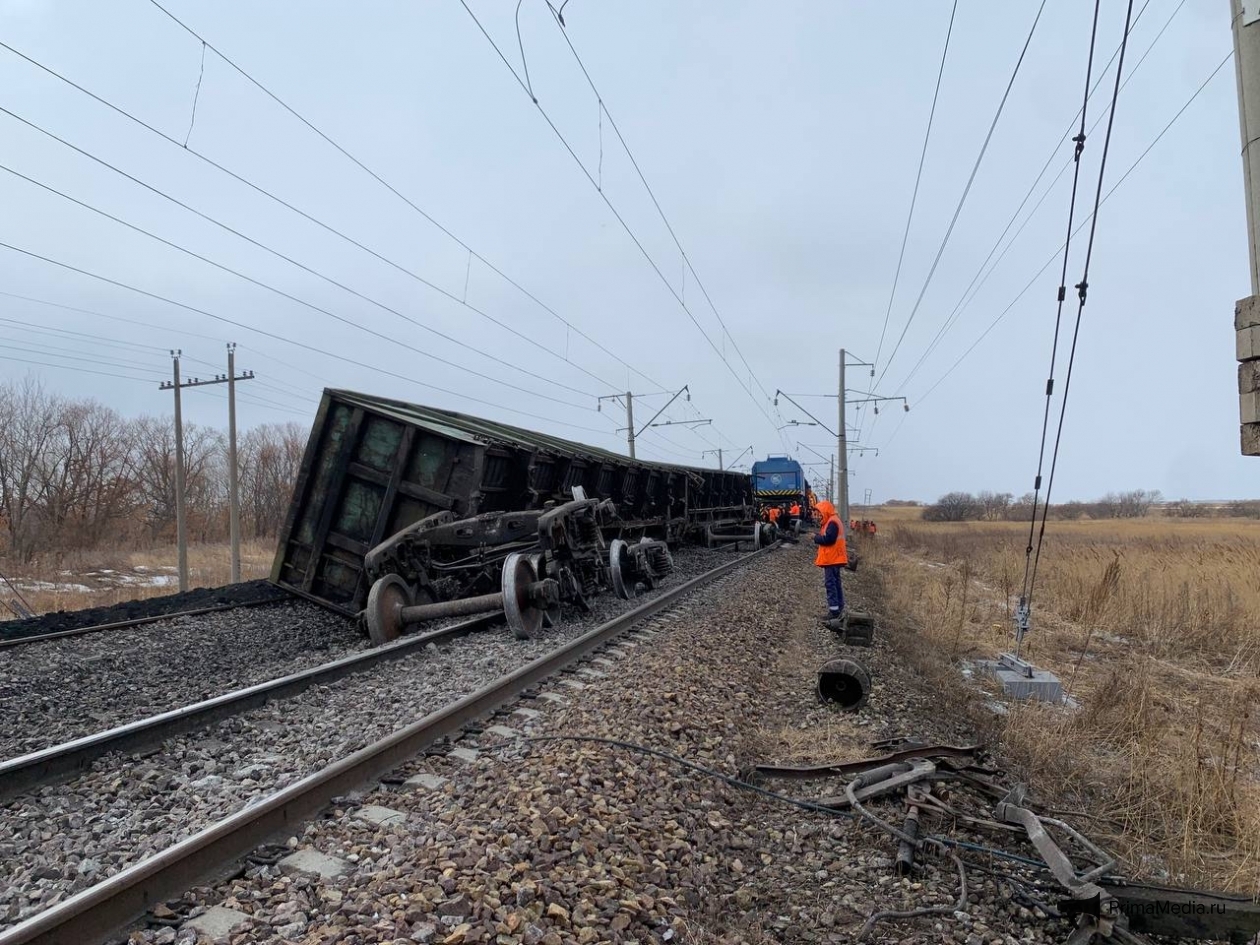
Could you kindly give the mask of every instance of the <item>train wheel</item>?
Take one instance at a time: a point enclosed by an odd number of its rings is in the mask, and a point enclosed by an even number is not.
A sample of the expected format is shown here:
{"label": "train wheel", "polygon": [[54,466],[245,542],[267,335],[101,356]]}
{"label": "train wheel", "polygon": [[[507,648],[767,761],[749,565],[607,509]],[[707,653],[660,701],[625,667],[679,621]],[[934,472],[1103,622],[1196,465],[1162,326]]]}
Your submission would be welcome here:
{"label": "train wheel", "polygon": [[527,640],[533,638],[542,628],[545,612],[536,606],[529,596],[529,589],[539,578],[536,568],[527,556],[518,552],[508,556],[503,566],[502,587],[504,611],[509,625],[517,639]]}
{"label": "train wheel", "polygon": [[614,539],[609,546],[609,569],[614,591],[620,599],[627,600],[637,596],[637,587],[627,580],[629,567],[630,555],[627,543],[620,539]]}
{"label": "train wheel", "polygon": [[[561,619],[561,608],[558,602],[554,606],[547,608],[543,614],[543,626],[549,628],[558,626]],[[533,553],[529,555],[529,560],[534,569],[538,579],[542,580],[547,577],[545,556],[541,553]]]}
{"label": "train wheel", "polygon": [[377,580],[370,589],[365,613],[368,632],[373,645],[379,646],[399,638],[403,628],[401,617],[402,608],[411,604],[413,596],[409,585],[397,574],[388,574]]}

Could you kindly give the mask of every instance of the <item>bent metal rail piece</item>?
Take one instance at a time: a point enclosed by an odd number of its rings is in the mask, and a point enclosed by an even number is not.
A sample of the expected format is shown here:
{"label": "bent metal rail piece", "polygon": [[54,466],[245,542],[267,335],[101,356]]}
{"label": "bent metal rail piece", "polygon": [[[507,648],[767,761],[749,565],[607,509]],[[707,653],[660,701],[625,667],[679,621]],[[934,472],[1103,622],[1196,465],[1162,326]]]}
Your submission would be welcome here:
{"label": "bent metal rail piece", "polygon": [[309,669],[260,683],[71,741],[0,762],[0,802],[39,786],[61,780],[86,770],[95,760],[110,752],[136,751],[178,735],[280,699],[296,696],[311,686],[330,682],[345,676],[366,670],[381,663],[409,656],[431,643],[443,642],[484,629],[501,620],[501,615],[489,614],[338,659]]}
{"label": "bent metal rail piece", "polygon": [[0,640],[0,649],[78,636],[96,632],[121,629],[174,619],[262,605],[283,603],[293,598],[276,598],[221,604],[170,613],[149,615],[132,619],[45,633],[37,633],[24,636]]}
{"label": "bent metal rail piece", "polygon": [[667,609],[688,592],[705,585],[778,546],[742,555],[621,615],[478,690],[234,814],[204,830],[0,934],[0,945],[91,945],[136,919],[155,903],[179,893],[273,837],[289,833],[332,800],[396,768],[434,742],[459,731],[463,726],[513,701],[523,691],[595,651],[638,623]]}

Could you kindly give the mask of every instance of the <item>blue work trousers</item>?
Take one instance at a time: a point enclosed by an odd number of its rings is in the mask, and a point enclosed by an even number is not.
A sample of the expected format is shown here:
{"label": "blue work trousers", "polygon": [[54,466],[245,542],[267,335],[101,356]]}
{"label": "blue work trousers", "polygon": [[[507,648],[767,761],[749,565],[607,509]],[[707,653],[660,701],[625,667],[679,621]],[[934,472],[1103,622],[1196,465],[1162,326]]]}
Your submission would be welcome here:
{"label": "blue work trousers", "polygon": [[844,599],[841,578],[842,565],[829,565],[823,567],[825,588],[829,610],[834,615],[838,615],[844,610]]}

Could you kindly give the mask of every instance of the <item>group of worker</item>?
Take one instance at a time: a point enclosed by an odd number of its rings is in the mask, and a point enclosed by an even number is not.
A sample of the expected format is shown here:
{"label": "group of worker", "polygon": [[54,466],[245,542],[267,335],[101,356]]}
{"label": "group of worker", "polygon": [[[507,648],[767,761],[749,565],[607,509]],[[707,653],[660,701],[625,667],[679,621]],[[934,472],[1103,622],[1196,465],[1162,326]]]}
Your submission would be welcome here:
{"label": "group of worker", "polygon": [[852,519],[850,522],[849,532],[853,534],[865,535],[873,537],[877,531],[876,524],[870,520],[864,520]]}
{"label": "group of worker", "polygon": [[801,518],[802,508],[799,502],[794,502],[789,505],[770,506],[762,510],[762,520],[778,526],[790,527],[792,521]]}

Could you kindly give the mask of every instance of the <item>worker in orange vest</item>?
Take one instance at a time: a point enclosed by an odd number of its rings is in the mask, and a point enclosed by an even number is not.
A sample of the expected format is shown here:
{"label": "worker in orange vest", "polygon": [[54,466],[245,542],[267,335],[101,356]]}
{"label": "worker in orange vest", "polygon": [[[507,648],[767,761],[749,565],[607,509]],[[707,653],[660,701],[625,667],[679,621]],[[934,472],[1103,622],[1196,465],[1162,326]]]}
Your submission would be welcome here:
{"label": "worker in orange vest", "polygon": [[768,512],[769,522],[776,525],[780,514],[780,509],[776,506],[771,506]]}
{"label": "worker in orange vest", "polygon": [[825,588],[829,610],[828,619],[839,619],[844,609],[844,601],[840,571],[848,562],[843,525],[831,502],[824,500],[817,504],[822,521],[819,533],[813,537],[818,548],[815,564],[823,569]]}
{"label": "worker in orange vest", "polygon": [[801,507],[799,502],[794,502],[789,509],[790,515],[793,519],[799,519],[801,514]]}

